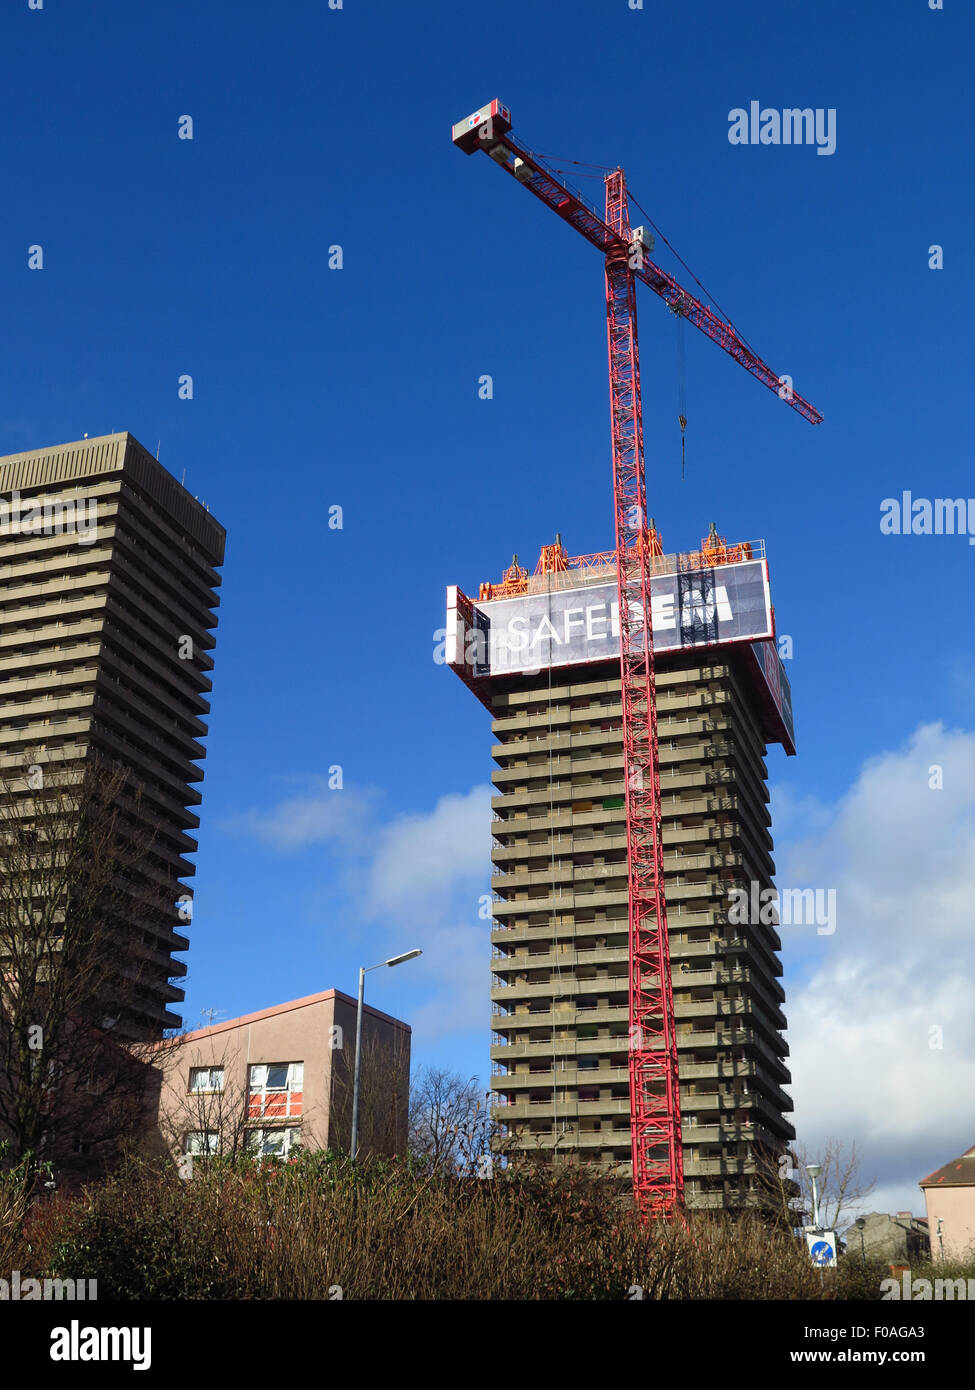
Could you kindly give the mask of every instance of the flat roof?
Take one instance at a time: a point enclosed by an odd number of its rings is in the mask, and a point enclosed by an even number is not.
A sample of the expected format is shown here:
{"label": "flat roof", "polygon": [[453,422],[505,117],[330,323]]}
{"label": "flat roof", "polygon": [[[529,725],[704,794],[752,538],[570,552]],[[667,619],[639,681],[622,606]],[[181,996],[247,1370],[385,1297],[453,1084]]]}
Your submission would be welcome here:
{"label": "flat roof", "polygon": [[[271,1007],[260,1011],[228,1020],[166,1040],[180,1042],[201,1039],[257,1022],[292,1011],[332,1000],[340,1000],[355,1009],[357,1005],[357,998],[335,989],[331,989]],[[403,1021],[385,1013],[368,1004],[363,1004],[364,1012],[411,1033],[411,1026]]]}
{"label": "flat roof", "polygon": [[0,491],[22,491],[31,495],[58,490],[75,485],[93,484],[100,478],[120,474],[152,497],[175,523],[182,526],[201,545],[211,552],[214,566],[223,565],[226,530],[200,501],[127,430],[107,435],[100,435],[0,456]]}

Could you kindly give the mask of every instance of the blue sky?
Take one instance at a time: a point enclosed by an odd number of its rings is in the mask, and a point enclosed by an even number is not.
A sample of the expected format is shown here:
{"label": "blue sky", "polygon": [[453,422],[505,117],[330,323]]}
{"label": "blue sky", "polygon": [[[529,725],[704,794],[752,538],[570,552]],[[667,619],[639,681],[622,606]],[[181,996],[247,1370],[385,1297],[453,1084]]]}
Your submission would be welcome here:
{"label": "blue sky", "polygon": [[[561,533],[571,553],[608,548],[612,531],[603,288],[598,254],[488,163],[451,148],[450,124],[498,94],[528,145],[561,158],[626,167],[630,188],[756,349],[826,415],[811,428],[702,337],[686,329],[687,472],[681,481],[675,322],[649,291],[639,301],[650,503],[668,550],[692,548],[714,518],[728,539],[766,538],[780,632],[790,633],[799,758],[770,752],[780,870],[846,886],[848,911],[831,940],[785,942],[798,1112],[809,1135],[858,1128],[894,1205],[917,1203],[915,1179],[975,1141],[975,1121],[949,1098],[971,1064],[969,1009],[938,994],[944,978],[972,980],[966,893],[975,864],[972,797],[965,777],[974,736],[970,548],[963,536],[882,536],[879,504],[888,496],[975,497],[967,405],[971,374],[973,155],[968,95],[975,20],[958,0],[933,13],[925,0],[820,0],[814,8],[765,3],[526,3],[471,6],[294,0],[286,5],[107,0],[81,7],[15,0],[0,19],[5,137],[0,283],[4,306],[0,453],[129,428],[228,528],[186,1012],[191,1025],[205,1007],[232,1016],[332,985],[353,991],[357,966],[420,943],[423,959],[370,977],[371,1001],[414,1022],[417,1058],[487,1077],[487,925],[477,911],[488,882],[487,715],[432,655],[448,582],[470,589]],[[751,102],[836,109],[837,151],[729,144],[729,112]],[[917,1148],[893,1163],[888,1123],[840,1083],[853,1053],[916,1099],[903,1118]],[[950,840],[958,889],[942,954],[932,961],[932,890]],[[867,871],[848,838],[877,826],[898,787],[905,811]],[[945,801],[916,781],[924,758],[945,763]],[[912,1030],[876,1053],[879,1021],[909,1016]],[[879,989],[895,935],[904,967]],[[839,1013],[817,1033],[817,989]],[[918,1038],[947,1021],[941,1057]],[[27,270],[27,246],[44,246],[44,270]],[[944,246],[944,270],[928,269],[929,245]],[[494,377],[494,400],[477,399],[481,373]],[[343,507],[344,529],[327,528],[328,506]],[[176,395],[181,374],[193,375],[193,400]],[[843,1020],[856,1015],[867,1031],[848,1039]],[[909,880],[888,898],[890,865]],[[194,121],[193,141],[176,138],[183,114]],[[345,265],[329,271],[328,246],[339,244]]]}

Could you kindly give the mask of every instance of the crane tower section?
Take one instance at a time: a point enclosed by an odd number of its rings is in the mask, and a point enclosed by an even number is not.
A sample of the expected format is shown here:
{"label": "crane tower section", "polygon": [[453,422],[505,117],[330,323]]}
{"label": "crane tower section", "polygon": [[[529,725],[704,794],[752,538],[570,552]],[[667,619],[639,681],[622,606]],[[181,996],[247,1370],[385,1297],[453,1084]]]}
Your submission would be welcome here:
{"label": "crane tower section", "polygon": [[[638,278],[810,422],[818,423],[823,417],[755,355],[738,333],[648,259],[654,241],[643,227],[631,233],[625,174],[618,167],[605,178],[605,215],[601,216],[574,192],[543,157],[521,147],[511,134],[511,112],[497,99],[452,127],[453,142],[467,154],[482,150],[599,250],[604,259],[608,341],[615,527],[616,617],[618,636],[628,901],[629,1028],[628,1061],[632,1179],[637,1204],[645,1214],[670,1216],[684,1200],[679,1074],[664,883],[653,629],[652,564],[662,551],[648,519],[644,463],[636,293]],[[689,587],[685,568],[679,587],[681,631],[686,632]],[[505,582],[521,582],[516,560]],[[702,589],[711,590],[711,578],[704,565]]]}

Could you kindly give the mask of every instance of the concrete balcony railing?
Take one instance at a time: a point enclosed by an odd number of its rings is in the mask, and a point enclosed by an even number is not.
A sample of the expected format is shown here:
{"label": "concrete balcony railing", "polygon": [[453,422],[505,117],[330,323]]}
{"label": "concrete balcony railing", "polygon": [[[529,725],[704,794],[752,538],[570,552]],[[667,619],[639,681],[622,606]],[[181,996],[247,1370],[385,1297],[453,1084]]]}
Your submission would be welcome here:
{"label": "concrete balcony railing", "polygon": [[586,1010],[573,1007],[561,1010],[548,1009],[536,1012],[528,1010],[508,1014],[500,1001],[495,1001],[492,1010],[492,1029],[503,1030],[507,1025],[520,1029],[565,1026],[613,1024],[628,1018],[628,1006],[625,1002],[618,1005],[605,1005]]}
{"label": "concrete balcony railing", "polygon": [[[693,1113],[711,1113],[720,1115],[725,1111],[740,1112],[756,1118],[748,1120],[751,1123],[777,1126],[789,1124],[784,1118],[785,1111],[765,1094],[761,1084],[752,1075],[753,1087],[745,1094],[706,1093],[702,1094],[691,1094],[686,1092],[683,1085],[688,1079],[683,1067],[679,1072],[682,1084],[681,1101],[682,1112]],[[722,1118],[721,1123],[727,1122]]]}
{"label": "concrete balcony railing", "polygon": [[[629,952],[627,947],[598,947],[594,945],[588,949],[581,947],[575,949],[541,954],[505,955],[496,948],[492,952],[492,970],[496,976],[517,974],[542,969],[555,970],[590,965],[597,961],[601,965],[616,962],[624,964],[628,961]],[[495,982],[499,987],[505,984],[503,980],[496,978]]]}
{"label": "concrete balcony railing", "polygon": [[[496,841],[492,853],[494,875],[509,878],[551,874],[554,855],[556,871],[587,869],[591,871],[602,869],[626,874],[626,837],[621,834],[613,836],[600,836],[598,840],[578,839],[568,835],[561,839],[531,845],[505,846]],[[740,849],[704,850],[697,853],[677,853],[677,846],[665,851],[664,863],[666,878],[693,871],[707,871],[725,868],[745,868],[744,857]],[[558,861],[568,851],[578,856],[588,853],[604,856],[611,853],[617,856],[608,862],[604,859],[591,865],[574,865]]]}
{"label": "concrete balcony railing", "polygon": [[502,750],[494,753],[495,758],[501,765],[491,771],[492,782],[497,785],[509,782],[558,776],[579,778],[599,772],[613,771],[621,778],[623,765],[622,744],[620,740],[615,747],[611,746],[605,749],[566,749],[560,753],[553,752],[542,762],[529,762],[524,758],[506,756]]}
{"label": "concrete balcony railing", "polygon": [[[524,1132],[513,1139],[512,1147],[519,1152],[526,1153],[536,1150],[548,1152],[552,1150],[570,1153],[577,1150],[594,1149],[619,1149],[621,1161],[629,1161],[631,1149],[630,1133],[628,1126],[619,1130],[611,1129],[584,1130],[568,1129],[554,1133],[550,1131],[539,1133]],[[506,1122],[504,1112],[499,1112],[496,1118],[502,1123]]]}
{"label": "concrete balcony railing", "polygon": [[584,907],[591,908],[626,907],[628,897],[625,885],[622,890],[595,890],[586,894],[579,894],[568,888],[565,893],[548,895],[541,897],[503,897],[492,893],[492,916],[498,918],[553,912],[566,913]]}
{"label": "concrete balcony railing", "polygon": [[[568,735],[564,733],[525,742],[495,744],[490,753],[504,774],[523,774],[526,769],[531,776],[549,775],[553,769],[578,774],[613,767],[622,768],[622,728],[618,717],[613,728],[588,730]],[[672,724],[660,731],[660,768],[673,767],[679,770],[682,763],[735,756],[736,744],[727,724],[699,721]]]}
{"label": "concrete balcony railing", "polygon": [[[585,707],[567,711],[553,710],[551,721],[548,712],[531,716],[514,715],[493,720],[493,733],[510,733],[511,737],[491,746],[491,757],[511,756],[520,751],[533,753],[583,748],[592,743],[619,741],[622,717],[621,705],[618,701],[612,704]],[[685,734],[693,735],[733,726],[733,717],[725,695],[709,703],[703,691],[691,699],[674,697],[658,684],[658,727],[667,739]]]}
{"label": "concrete balcony railing", "polygon": [[[558,868],[533,872],[515,871],[492,875],[492,900],[499,903],[547,902],[553,899],[572,898],[572,908],[592,906],[596,898],[607,893],[616,894],[627,891],[626,864],[609,864]],[[713,876],[697,881],[689,881],[685,875],[691,870],[677,870],[664,878],[668,909],[703,901],[727,912],[728,886]],[[532,890],[544,888],[551,890],[543,895],[531,897]]]}
{"label": "concrete balcony railing", "polygon": [[629,1116],[629,1100],[608,1098],[590,1101],[572,1100],[559,1100],[557,1105],[550,1100],[537,1102],[521,1101],[506,1103],[497,1097],[492,1097],[491,1103],[492,1111],[501,1123],[511,1123],[518,1120],[536,1120],[542,1116],[552,1115],[558,1120],[621,1115]]}
{"label": "concrete balcony railing", "polygon": [[621,807],[604,807],[600,804],[606,800],[613,800],[623,795],[624,791],[622,780],[607,781],[596,788],[573,788],[566,779],[561,785],[543,784],[536,788],[510,792],[490,798],[492,809],[510,815],[519,810],[534,811],[538,816],[553,803],[566,807],[574,803],[586,803],[590,809],[608,809],[622,811]]}
{"label": "concrete balcony railing", "polygon": [[784,1029],[786,1025],[786,1020],[781,1007],[784,1002],[784,991],[765,973],[743,966],[739,966],[729,969],[720,969],[716,972],[719,985],[736,984],[743,986],[749,994],[760,1000],[779,1028]]}
{"label": "concrete balcony railing", "polygon": [[525,1043],[492,1044],[489,1052],[493,1062],[510,1065],[520,1060],[551,1057],[569,1059],[579,1056],[589,1056],[602,1054],[613,1055],[626,1050],[629,1037],[625,1031],[618,1036],[610,1038],[581,1039],[574,1037]]}
{"label": "concrete balcony railing", "polygon": [[606,976],[583,979],[563,976],[561,980],[551,980],[534,983],[512,981],[509,985],[498,982],[491,986],[490,997],[508,1003],[510,999],[567,999],[588,1002],[593,998],[608,997],[628,990],[628,973],[624,972],[616,976]]}
{"label": "concrete balcony railing", "polygon": [[[0,612],[0,624],[4,627],[11,623],[15,623],[20,638],[14,632],[7,640],[25,642],[23,624],[28,621],[35,622],[43,621],[49,628],[62,624],[72,617],[83,615],[93,618],[104,613],[108,596],[105,590],[88,590],[80,592],[74,597],[49,597],[29,608],[26,603],[12,604]],[[31,642],[41,640],[41,629],[30,633]]]}
{"label": "concrete balcony railing", "polygon": [[759,1173],[759,1166],[754,1158],[722,1158],[696,1159],[685,1156],[684,1165],[685,1176],[740,1176]]}
{"label": "concrete balcony railing", "polygon": [[744,1059],[730,1060],[716,1058],[705,1063],[681,1061],[679,1065],[680,1078],[690,1081],[703,1080],[721,1080],[746,1079],[754,1076],[754,1064]]}
{"label": "concrete balcony railing", "polygon": [[627,867],[625,859],[607,863],[576,865],[564,862],[554,864],[542,862],[534,869],[513,868],[493,873],[492,886],[497,882],[497,887],[507,893],[529,887],[563,885],[583,892],[595,879],[618,880],[625,885],[627,880]]}
{"label": "concrete balcony railing", "polygon": [[628,1067],[599,1066],[582,1068],[569,1067],[549,1068],[544,1071],[497,1072],[492,1075],[491,1085],[495,1090],[515,1091],[550,1086],[557,1082],[559,1088],[581,1086],[601,1086],[628,1084]]}

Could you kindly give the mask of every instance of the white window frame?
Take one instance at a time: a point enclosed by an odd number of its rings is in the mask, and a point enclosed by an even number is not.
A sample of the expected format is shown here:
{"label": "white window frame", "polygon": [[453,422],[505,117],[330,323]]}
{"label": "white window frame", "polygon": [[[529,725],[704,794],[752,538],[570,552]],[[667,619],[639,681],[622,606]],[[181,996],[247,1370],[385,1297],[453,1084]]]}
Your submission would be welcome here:
{"label": "white window frame", "polygon": [[[184,1155],[194,1158],[208,1158],[220,1153],[220,1136],[218,1131],[202,1130],[204,1131],[188,1131],[185,1136],[184,1143]],[[206,1139],[207,1143],[206,1149],[195,1147],[192,1141]],[[209,1141],[213,1141],[212,1147]]]}
{"label": "white window frame", "polygon": [[[288,1158],[292,1149],[301,1142],[301,1126],[279,1126],[281,1127],[248,1128],[245,1137],[245,1151],[254,1157],[273,1157]],[[276,1152],[264,1147],[277,1136],[282,1136],[281,1152]]]}
{"label": "white window frame", "polygon": [[[288,1097],[284,1116],[273,1116],[273,1118],[291,1118],[291,1097],[296,1093],[304,1093],[303,1062],[252,1064],[248,1070],[248,1084],[249,1108],[251,1099],[258,1095],[261,1099],[260,1112],[262,1116],[266,1114],[269,1095],[278,1096],[284,1094]],[[269,1072],[273,1069],[278,1070],[283,1068],[285,1072],[284,1084],[269,1084]]]}
{"label": "white window frame", "polygon": [[[213,1094],[221,1092],[225,1089],[225,1068],[221,1066],[201,1066],[190,1068],[189,1079],[189,1094]],[[196,1084],[204,1074],[207,1078],[208,1084],[204,1085]],[[219,1084],[213,1084],[214,1075],[219,1077]]]}

